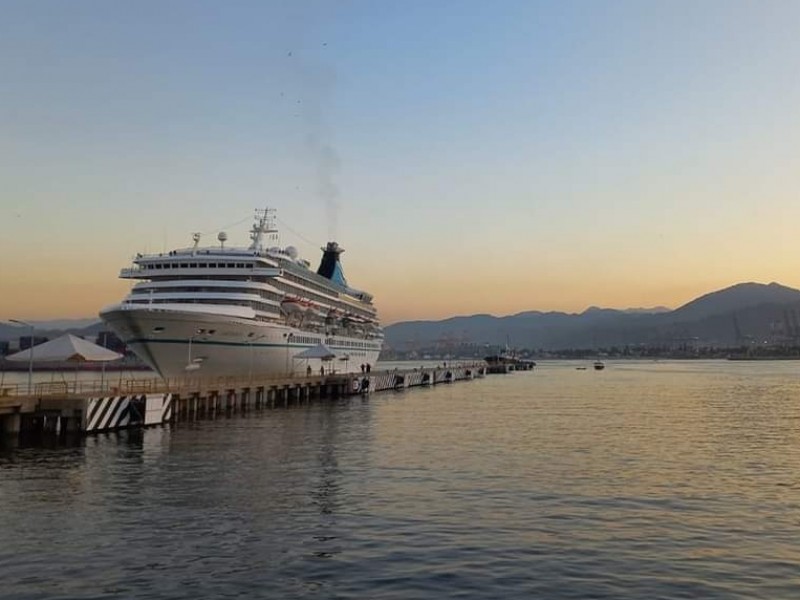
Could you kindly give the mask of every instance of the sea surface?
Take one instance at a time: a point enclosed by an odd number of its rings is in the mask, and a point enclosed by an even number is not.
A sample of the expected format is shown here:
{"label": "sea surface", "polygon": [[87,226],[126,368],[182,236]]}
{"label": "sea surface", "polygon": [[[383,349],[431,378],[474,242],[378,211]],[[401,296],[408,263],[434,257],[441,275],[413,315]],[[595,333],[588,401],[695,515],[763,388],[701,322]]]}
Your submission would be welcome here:
{"label": "sea surface", "polygon": [[307,406],[268,410],[191,424],[86,438],[80,445],[7,448],[0,452],[0,597],[4,599],[197,598],[429,598],[800,599],[800,362],[607,361],[605,371],[593,372],[590,362],[541,362],[535,371]]}

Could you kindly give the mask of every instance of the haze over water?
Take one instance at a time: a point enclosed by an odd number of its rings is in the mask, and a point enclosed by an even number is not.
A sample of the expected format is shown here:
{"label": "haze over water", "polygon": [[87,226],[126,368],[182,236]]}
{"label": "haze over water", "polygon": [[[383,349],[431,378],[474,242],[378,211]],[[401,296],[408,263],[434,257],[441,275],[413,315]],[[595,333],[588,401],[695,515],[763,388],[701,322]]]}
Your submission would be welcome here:
{"label": "haze over water", "polygon": [[673,362],[610,362],[604,372],[574,370],[577,363],[544,363],[537,371],[325,404],[321,403],[121,435],[89,437],[81,447],[7,450],[0,456],[0,568],[4,598],[192,598],[197,597],[306,598],[796,598],[800,596],[800,449],[800,384],[797,363]]}

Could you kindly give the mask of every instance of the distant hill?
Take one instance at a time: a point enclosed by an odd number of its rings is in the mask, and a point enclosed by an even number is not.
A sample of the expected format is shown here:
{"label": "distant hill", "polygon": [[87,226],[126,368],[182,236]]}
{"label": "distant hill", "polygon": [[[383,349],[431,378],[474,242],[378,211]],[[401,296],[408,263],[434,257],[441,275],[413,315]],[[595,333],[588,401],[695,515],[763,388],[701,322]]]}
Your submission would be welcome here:
{"label": "distant hill", "polygon": [[657,314],[666,312],[670,312],[672,309],[664,306],[657,306],[659,307],[645,308],[632,308],[624,309],[622,312],[629,314]]}
{"label": "distant hill", "polygon": [[50,320],[42,321],[31,321],[37,329],[58,330],[71,330],[82,329],[100,323],[100,320],[96,317],[91,318],[73,319]]}
{"label": "distant hill", "polygon": [[[81,319],[38,321],[31,321],[36,336],[53,338],[68,332],[84,337],[95,337],[99,331],[104,329],[102,322],[95,318],[93,319]],[[0,322],[0,340],[15,340],[28,335],[30,331],[28,327],[6,322]]]}
{"label": "distant hill", "polygon": [[739,284],[717,291],[706,294],[676,309],[671,314],[677,318],[693,320],[765,304],[787,304],[800,301],[800,291],[774,282],[767,285],[751,282]]}
{"label": "distant hill", "polygon": [[591,307],[580,314],[528,311],[505,317],[482,315],[455,317],[438,321],[413,321],[394,324],[386,328],[386,342],[390,347],[400,350],[434,345],[451,346],[464,343],[547,349],[585,348],[630,345],[673,345],[687,342],[722,346],[739,344],[754,339],[780,341],[800,340],[800,291],[778,284],[742,283],[704,295],[675,310],[665,308],[616,310]]}

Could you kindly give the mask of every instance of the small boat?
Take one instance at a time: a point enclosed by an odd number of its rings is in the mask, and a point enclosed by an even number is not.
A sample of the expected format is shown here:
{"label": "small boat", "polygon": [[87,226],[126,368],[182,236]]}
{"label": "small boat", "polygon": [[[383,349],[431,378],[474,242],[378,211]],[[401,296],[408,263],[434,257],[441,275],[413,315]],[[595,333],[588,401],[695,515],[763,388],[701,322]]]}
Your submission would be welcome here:
{"label": "small boat", "polygon": [[593,365],[594,370],[602,370],[606,367],[605,366],[603,362],[599,360],[596,360]]}
{"label": "small boat", "polygon": [[576,367],[576,370],[586,370],[586,367],[582,367],[578,366],[580,367]]}

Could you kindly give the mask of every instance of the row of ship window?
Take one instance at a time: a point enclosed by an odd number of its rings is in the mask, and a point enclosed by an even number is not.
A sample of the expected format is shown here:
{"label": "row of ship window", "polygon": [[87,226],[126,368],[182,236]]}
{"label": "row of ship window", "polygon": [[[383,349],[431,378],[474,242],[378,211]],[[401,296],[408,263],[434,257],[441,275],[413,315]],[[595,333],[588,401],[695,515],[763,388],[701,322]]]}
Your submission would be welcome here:
{"label": "row of ship window", "polygon": [[[265,305],[259,302],[237,301],[225,301],[224,304],[228,306],[237,306],[248,307],[265,313],[269,313],[278,316],[280,313],[278,309],[271,305]],[[174,299],[172,300],[154,300],[152,304],[167,304],[171,303],[182,304],[218,304],[219,300],[209,299]],[[357,342],[342,341],[334,342],[339,345],[354,348],[364,348],[369,349],[370,346]],[[140,300],[131,300],[130,303],[137,304],[151,304],[148,299],[144,298]],[[319,340],[312,338],[307,342],[300,342],[296,336],[294,339],[298,343],[318,343]]]}
{"label": "row of ship window", "polygon": [[[151,300],[143,297],[142,299],[131,300],[130,302],[136,304],[169,304],[173,303],[178,304],[219,304],[221,299],[178,298],[170,299],[157,299]],[[254,301],[224,300],[224,305],[248,307],[259,311],[278,314],[280,311],[276,306]],[[343,345],[350,347],[364,347],[362,346],[352,346],[357,342],[342,342]],[[138,293],[137,290],[137,295],[145,295]]]}
{"label": "row of ship window", "polygon": [[155,299],[151,302],[148,298],[141,298],[143,299],[129,300],[130,303],[135,304],[213,304],[211,305],[223,304],[227,306],[240,306],[247,307],[266,312],[270,312],[279,313],[279,309],[274,306],[252,301],[225,300],[224,302],[220,302],[220,299],[188,299],[184,298],[166,299]]}
{"label": "row of ship window", "polygon": [[[244,288],[223,288],[215,287],[211,288],[191,287],[175,287],[159,291],[172,293],[215,292],[236,294],[237,293],[252,293],[256,291]],[[368,319],[373,316],[368,311],[360,310],[352,306],[336,303],[337,307],[341,310],[351,310],[360,316]],[[264,290],[258,290],[258,295],[267,300],[272,300],[279,303],[283,298],[275,293]],[[331,302],[332,299],[317,295],[312,292],[304,291],[303,293],[310,299],[324,304]],[[269,283],[287,293],[294,294],[299,292],[274,280]],[[312,283],[297,277],[290,276],[290,279],[306,286],[319,287]],[[188,264],[195,268],[198,264],[202,267],[206,267],[206,263],[180,263],[184,266]],[[133,294],[142,294],[149,293],[150,289],[133,290]],[[237,263],[237,266],[243,266],[243,263]],[[217,263],[208,263],[209,265],[213,266]],[[148,269],[154,265],[147,265]],[[219,266],[225,266],[223,262]]]}
{"label": "row of ship window", "polygon": [[[317,295],[315,293],[304,290],[301,292],[283,284],[275,280],[269,283],[284,292],[292,295],[301,293],[311,300],[325,304],[325,303],[332,304],[342,311],[351,311],[359,316],[369,319],[375,317],[370,312],[347,304],[333,301],[331,298]],[[307,280],[294,276],[285,272],[283,277],[301,285],[319,290],[320,287]],[[321,290],[326,293],[334,295],[338,298],[339,294],[330,290]]]}
{"label": "row of ship window", "polygon": [[[290,268],[284,271],[283,276],[284,278],[309,288],[309,287],[321,292],[337,297],[341,296],[338,291],[332,290],[328,287],[323,286],[315,282],[309,278],[302,277],[292,273]],[[348,310],[359,310],[351,306],[347,306]],[[358,297],[363,301],[367,301],[359,295]],[[308,273],[313,273],[313,271],[308,271]],[[364,316],[368,316],[367,312]]]}
{"label": "row of ship window", "polygon": [[159,269],[188,268],[254,268],[254,263],[180,263],[170,262],[168,263],[145,263],[141,267],[148,270]]}
{"label": "row of ship window", "polygon": [[[277,289],[287,294],[287,295],[296,296],[300,295],[305,296],[308,300],[312,300],[324,305],[325,304],[333,304],[338,306],[337,302],[329,297],[321,296],[313,292],[306,290],[298,290],[277,280],[273,280],[269,282]],[[308,287],[307,282],[299,281],[300,284]]]}
{"label": "row of ship window", "polygon": [[330,345],[334,345],[338,347],[342,347],[342,346],[350,348],[367,349],[365,350],[374,349],[378,348],[373,344],[362,342],[344,340],[340,340],[331,338],[331,339],[326,340],[326,343]]}
{"label": "row of ship window", "polygon": [[[245,268],[252,269],[255,263],[217,263],[195,262],[184,263],[168,262],[166,263],[146,263],[141,266],[145,269],[152,270],[183,268]],[[340,296],[338,292],[322,286],[311,280],[285,271],[283,276],[287,279],[303,286],[307,288],[311,288],[318,292],[336,297]],[[307,293],[311,298],[319,302],[330,302],[330,299],[323,296],[318,296],[313,293]],[[348,306],[347,308],[356,312],[367,318],[371,316],[368,312],[358,310],[357,308]],[[279,282],[271,281],[274,286]],[[283,290],[292,293],[294,290]]]}
{"label": "row of ship window", "polygon": [[233,288],[211,287],[171,287],[169,288],[161,288],[157,289],[151,288],[146,288],[134,289],[132,293],[140,295],[147,294],[152,292],[157,293],[235,293],[257,294],[262,298],[278,302],[282,299],[281,295],[261,289],[247,288]]}
{"label": "row of ship window", "polygon": [[[290,266],[284,270],[283,277],[294,282],[313,289],[319,292],[331,295],[338,297],[339,293],[327,286],[322,285],[308,278],[297,275],[292,272],[292,266]],[[312,271],[308,271],[308,273],[312,273]]]}
{"label": "row of ship window", "polygon": [[[214,299],[202,298],[172,298],[166,299],[160,298],[151,300],[153,304],[164,303],[217,304],[222,302],[226,305],[232,305],[249,307],[254,309],[276,313],[280,311],[275,305],[267,304],[257,301],[250,301],[226,299],[222,296]],[[200,292],[257,293],[265,300],[270,300],[274,302],[278,302],[283,298],[276,294],[262,290],[250,290],[221,288],[182,288],[180,289],[170,289],[168,293],[198,293]],[[150,303],[149,294],[149,290],[140,290],[133,290],[134,295],[143,297],[141,300],[137,299],[132,301],[134,303]]]}

